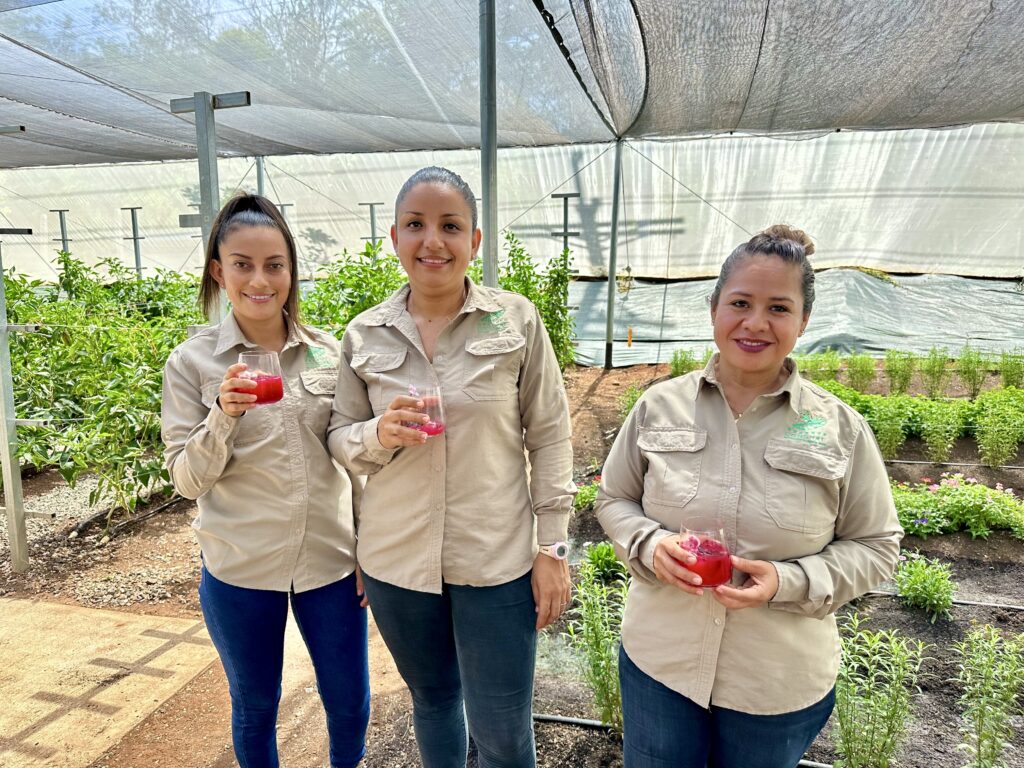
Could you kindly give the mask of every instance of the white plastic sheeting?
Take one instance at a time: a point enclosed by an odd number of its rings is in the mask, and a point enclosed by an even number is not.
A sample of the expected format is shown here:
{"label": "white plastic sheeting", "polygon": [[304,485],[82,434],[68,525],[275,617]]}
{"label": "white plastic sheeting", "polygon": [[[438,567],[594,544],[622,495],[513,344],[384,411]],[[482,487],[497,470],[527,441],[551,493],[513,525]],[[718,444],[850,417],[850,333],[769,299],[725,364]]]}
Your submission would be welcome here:
{"label": "white plastic sheeting", "polygon": [[[628,142],[623,152],[623,190],[617,272],[639,278],[677,279],[715,275],[724,256],[752,233],[772,223],[787,222],[807,230],[819,246],[813,260],[816,267],[867,266],[894,272],[942,273],[1013,278],[1024,274],[1024,125],[1002,124],[947,130],[832,133],[783,138],[723,136],[672,142]],[[108,255],[133,265],[129,215],[119,208],[139,205],[143,262],[147,268],[194,269],[202,264],[197,230],[180,230],[177,217],[198,201],[198,174],[194,161],[12,170],[0,170],[0,227],[33,227],[30,237],[3,236],[4,263],[34,276],[49,278],[59,232],[57,215],[49,209],[67,208],[71,251],[91,264]],[[305,274],[343,249],[358,250],[370,233],[369,209],[359,203],[377,202],[378,235],[384,236],[393,216],[393,198],[402,183],[416,168],[435,163],[451,166],[479,190],[479,153],[464,151],[273,157],[266,160],[268,196],[282,204],[296,233]],[[609,245],[613,144],[576,145],[499,151],[499,226],[513,229],[534,257],[545,262],[561,248],[562,203],[549,197],[554,192],[580,192],[581,198],[571,201],[569,228],[582,234],[569,240],[580,275],[606,275]],[[239,186],[255,190],[256,172],[251,157],[221,160],[220,179],[224,195]]]}

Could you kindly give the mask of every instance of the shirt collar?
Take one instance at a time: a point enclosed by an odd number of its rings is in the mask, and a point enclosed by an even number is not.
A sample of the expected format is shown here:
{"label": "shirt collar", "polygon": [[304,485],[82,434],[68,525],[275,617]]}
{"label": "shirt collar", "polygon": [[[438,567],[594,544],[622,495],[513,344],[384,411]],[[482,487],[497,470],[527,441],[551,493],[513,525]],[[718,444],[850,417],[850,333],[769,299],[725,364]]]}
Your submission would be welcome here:
{"label": "shirt collar", "polygon": [[[380,326],[394,325],[406,310],[410,287],[408,282],[386,300],[367,312],[364,319],[367,324]],[[478,310],[486,312],[493,312],[502,309],[493,296],[493,289],[478,285],[466,278],[467,298],[459,314],[468,313]]]}
{"label": "shirt collar", "polygon": [[[799,416],[800,410],[801,390],[801,381],[795,361],[788,356],[783,362],[783,366],[788,372],[788,377],[781,387],[765,395],[770,396],[776,396],[784,393],[788,395],[787,402],[791,410]],[[699,376],[700,381],[717,387],[719,383],[716,374],[716,367],[720,354],[716,352],[709,360],[705,368]]]}
{"label": "shirt collar", "polygon": [[[220,324],[217,343],[213,354],[218,355],[241,346],[247,349],[255,349],[259,346],[248,340],[239,326],[233,312],[231,310]],[[315,341],[306,330],[294,322],[285,311],[285,318],[287,329],[286,341],[282,351],[298,344],[314,345]]]}

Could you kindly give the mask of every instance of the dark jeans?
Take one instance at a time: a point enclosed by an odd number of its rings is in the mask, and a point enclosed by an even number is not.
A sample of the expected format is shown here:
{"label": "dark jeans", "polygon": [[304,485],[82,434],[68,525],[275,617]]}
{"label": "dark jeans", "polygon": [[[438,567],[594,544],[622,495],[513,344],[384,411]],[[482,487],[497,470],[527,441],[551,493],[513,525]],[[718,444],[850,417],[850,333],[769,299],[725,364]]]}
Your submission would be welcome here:
{"label": "dark jeans", "polygon": [[[289,593],[236,587],[215,579],[203,566],[199,590],[200,600],[207,628],[223,664],[228,679],[232,706],[232,735],[236,758],[242,768],[278,768],[276,725],[280,696]],[[369,687],[366,611],[359,607],[354,574],[342,580],[317,589],[290,595],[292,610],[314,666],[318,689],[326,711],[332,768],[354,768],[364,755],[364,739],[369,717]]]}
{"label": "dark jeans", "polygon": [[465,768],[467,757],[466,720],[479,753],[479,768],[532,768],[536,765],[531,711],[536,642],[535,607],[529,573],[511,582],[493,587],[444,586],[440,595],[404,589],[375,579],[363,572],[364,583],[377,626],[412,694],[414,730],[424,768]]}
{"label": "dark jeans", "polygon": [[802,758],[803,754],[830,717],[834,704],[834,688],[820,701],[802,710],[778,715],[753,715],[715,706],[705,709],[681,694],[668,688],[639,670],[620,646],[619,665],[624,721],[624,768],[794,768]]}

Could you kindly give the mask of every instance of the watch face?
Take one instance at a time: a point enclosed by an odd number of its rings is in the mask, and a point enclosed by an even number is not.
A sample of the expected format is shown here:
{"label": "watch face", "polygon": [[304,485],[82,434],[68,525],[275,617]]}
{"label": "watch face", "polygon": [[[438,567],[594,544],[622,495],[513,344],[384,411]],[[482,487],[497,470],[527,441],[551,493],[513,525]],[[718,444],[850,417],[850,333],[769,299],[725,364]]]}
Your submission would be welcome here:
{"label": "watch face", "polygon": [[552,545],[551,548],[552,553],[559,559],[566,559],[569,552],[569,545],[565,542],[559,542]]}

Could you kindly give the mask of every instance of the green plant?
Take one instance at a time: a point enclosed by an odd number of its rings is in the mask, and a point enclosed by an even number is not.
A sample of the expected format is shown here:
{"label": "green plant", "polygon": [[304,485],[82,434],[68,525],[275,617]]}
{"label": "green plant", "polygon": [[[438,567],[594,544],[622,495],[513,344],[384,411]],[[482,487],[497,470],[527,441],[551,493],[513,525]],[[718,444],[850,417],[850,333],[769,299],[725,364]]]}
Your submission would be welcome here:
{"label": "green plant", "polygon": [[987,373],[987,361],[982,352],[972,349],[968,343],[963,349],[956,362],[956,369],[961,382],[968,392],[971,399],[976,398],[980,392]]}
{"label": "green plant", "polygon": [[600,476],[597,476],[593,482],[588,483],[578,486],[577,493],[574,499],[574,510],[581,511],[591,507],[596,499],[599,488]]}
{"label": "green plant", "polygon": [[1018,538],[1024,538],[1024,502],[1015,495],[1013,489],[997,484],[995,488],[985,486],[972,477],[967,477],[959,473],[943,473],[938,483],[924,477],[919,484],[893,484],[893,496],[900,522],[907,533],[924,537],[935,534],[966,530],[974,537],[987,537],[992,530],[1008,530]]}
{"label": "green plant", "polygon": [[594,697],[595,707],[602,722],[621,735],[622,725],[621,693],[618,674],[618,651],[620,631],[628,584],[627,577],[619,576],[606,581],[600,566],[591,561],[588,555],[580,565],[574,604],[566,633],[570,643],[580,654],[580,662],[583,676]]}
{"label": "green plant", "polygon": [[682,350],[678,349],[674,351],[669,365],[671,377],[677,377],[699,368],[702,367],[694,354],[688,350]]}
{"label": "green plant", "polygon": [[919,403],[917,414],[920,420],[920,431],[926,445],[927,457],[933,462],[942,463],[948,460],[957,437],[963,432],[965,424],[965,402],[957,400],[947,401],[939,400],[925,401]]}
{"label": "green plant", "polygon": [[971,630],[965,640],[955,645],[960,658],[958,680],[963,689],[960,701],[963,720],[961,731],[963,740],[959,746],[970,759],[965,768],[1004,768],[1008,765],[1001,756],[1013,735],[1012,718],[1022,711],[1018,698],[1024,678],[1024,634],[1005,640],[996,628],[985,625]]}
{"label": "green plant", "polygon": [[905,394],[909,387],[916,366],[917,358],[913,353],[899,350],[890,349],[885,352],[884,365],[885,374],[889,380],[889,386],[890,394]]}
{"label": "green plant", "polygon": [[937,398],[945,395],[945,388],[949,375],[948,363],[949,359],[947,349],[932,347],[927,355],[922,361],[920,367],[927,395],[931,398]]}
{"label": "green plant", "polygon": [[634,385],[629,385],[619,398],[620,415],[623,420],[629,415],[637,401],[642,395],[644,391],[641,387]]}
{"label": "green plant", "polygon": [[874,381],[876,370],[876,361],[867,354],[855,354],[847,357],[847,374],[849,385],[860,392],[865,392]]}
{"label": "green plant", "polygon": [[951,577],[951,567],[934,559],[925,558],[917,553],[905,552],[893,576],[900,597],[909,605],[924,610],[933,624],[940,617],[949,617],[956,586]]}
{"label": "green plant", "polygon": [[1024,387],[1024,351],[1018,350],[1011,352],[1003,352],[1000,356],[999,368],[1002,383],[1004,387],[1011,387],[1020,388]]}
{"label": "green plant", "polygon": [[841,360],[839,354],[836,350],[829,348],[822,352],[800,356],[796,358],[801,375],[808,379],[816,382],[831,381],[836,379],[841,366]]}
{"label": "green plant", "polygon": [[915,691],[926,647],[924,643],[902,637],[894,630],[876,632],[861,627],[861,619],[852,613],[845,621],[841,635],[842,655],[836,687],[836,703],[833,717],[837,726],[832,729],[833,740],[841,757],[835,764],[843,768],[888,768],[906,731],[911,712],[911,698]]}
{"label": "green plant", "polygon": [[905,399],[900,397],[879,398],[868,419],[878,441],[881,452],[884,458],[891,459],[897,456],[907,437],[906,430],[908,415]]}
{"label": "green plant", "polygon": [[603,541],[588,547],[585,554],[585,560],[594,573],[595,577],[605,583],[609,584],[628,577],[628,572],[625,565],[618,559],[613,545],[607,541]]}
{"label": "green plant", "polygon": [[1005,463],[1017,454],[1019,444],[1024,438],[1024,390],[1013,388],[987,391],[981,394],[976,401],[976,437],[982,461],[989,466],[997,466]]}

